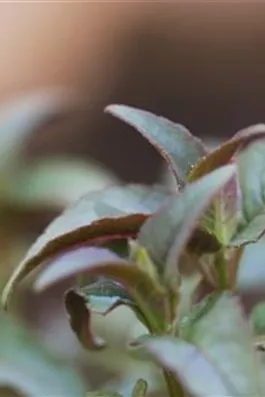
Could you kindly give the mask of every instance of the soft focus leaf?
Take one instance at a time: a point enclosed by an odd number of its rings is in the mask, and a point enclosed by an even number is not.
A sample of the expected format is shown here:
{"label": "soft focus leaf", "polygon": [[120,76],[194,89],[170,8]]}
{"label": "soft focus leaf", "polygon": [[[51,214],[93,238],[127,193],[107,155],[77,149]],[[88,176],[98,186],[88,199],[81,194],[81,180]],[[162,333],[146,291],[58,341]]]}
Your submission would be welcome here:
{"label": "soft focus leaf", "polygon": [[141,245],[146,247],[152,260],[157,263],[159,268],[162,270],[167,262],[166,274],[170,279],[176,272],[176,265],[181,252],[190,238],[197,224],[200,217],[222,186],[232,177],[235,170],[234,166],[227,166],[215,171],[211,174],[192,184],[186,186],[183,191],[172,196],[162,208],[153,216],[145,222],[140,231],[138,238]]}
{"label": "soft focus leaf", "polygon": [[63,208],[80,198],[89,191],[102,189],[106,187],[110,184],[117,183],[117,179],[109,172],[91,163],[86,163],[79,160],[59,158],[47,158],[27,167],[18,174],[15,180],[11,185],[7,193],[8,195],[7,199],[15,204],[26,207],[52,207]]}
{"label": "soft focus leaf", "polygon": [[26,136],[33,132],[34,132],[47,123],[69,111],[70,106],[70,101],[65,99],[65,93],[55,90],[54,91],[38,92],[23,96],[19,99],[1,107],[0,112],[0,166],[3,167],[10,164],[13,160],[17,160],[21,147]]}
{"label": "soft focus leaf", "polygon": [[255,334],[265,336],[265,302],[260,302],[254,307],[251,313],[250,319],[254,329],[255,333]]}
{"label": "soft focus leaf", "polygon": [[202,351],[221,374],[226,383],[230,386],[230,395],[236,396],[240,396],[244,395],[249,396],[261,396],[265,395],[265,385],[261,371],[262,369],[258,357],[255,353],[252,341],[252,336],[248,321],[244,316],[238,298],[227,293],[222,295],[206,313],[193,325],[193,329],[190,340],[193,343]]}
{"label": "soft focus leaf", "polygon": [[136,185],[127,185],[129,186],[111,187],[101,191],[91,192],[82,198],[76,203],[70,207],[51,223],[31,248],[24,259],[20,264],[11,277],[2,295],[2,302],[5,307],[15,285],[40,263],[44,260],[51,256],[66,250],[78,244],[88,244],[93,241],[107,241],[118,237],[122,238],[135,236],[142,224],[150,214],[156,211],[168,194],[164,188],[156,186],[152,187]]}
{"label": "soft focus leaf", "polygon": [[80,376],[75,371],[59,361],[55,359],[51,353],[45,350],[41,343],[36,340],[32,334],[25,329],[16,321],[8,316],[1,314],[0,319],[1,328],[0,337],[0,385],[10,386],[28,396],[35,397],[43,396],[74,397],[84,397],[86,388]]}
{"label": "soft focus leaf", "polygon": [[254,350],[252,338],[248,322],[244,317],[237,298],[227,293],[215,300],[196,320],[189,334],[189,342],[195,346],[183,341],[162,338],[147,342],[147,347],[155,356],[160,363],[176,373],[189,391],[196,396],[254,396],[264,396],[265,390],[264,375],[259,357]]}
{"label": "soft focus leaf", "polygon": [[147,393],[147,390],[148,386],[146,381],[142,379],[139,379],[136,383],[131,395],[131,397],[145,397]]}
{"label": "soft focus leaf", "polygon": [[191,182],[198,179],[212,171],[230,162],[230,161],[237,151],[245,144],[257,138],[264,136],[265,132],[265,124],[257,124],[240,131],[233,137],[219,146],[215,149],[209,154],[201,159],[192,170],[189,176],[189,181]]}
{"label": "soft focus leaf", "polygon": [[120,283],[127,290],[129,294],[135,301],[145,320],[144,324],[149,328],[152,327],[160,330],[165,328],[164,319],[163,306],[160,301],[164,299],[164,291],[162,288],[158,289],[158,285],[154,283],[151,277],[142,269],[132,262],[127,262],[116,255],[105,249],[96,249],[83,247],[58,256],[51,263],[40,275],[36,282],[35,287],[36,291],[41,291],[54,283],[77,274],[86,272],[88,274],[106,277]]}
{"label": "soft focus leaf", "polygon": [[232,240],[232,245],[241,245],[255,242],[265,233],[265,181],[264,177],[265,167],[265,139],[260,139],[249,144],[245,149],[238,157],[238,177],[242,195],[241,202],[241,217],[238,225],[238,229]]}
{"label": "soft focus leaf", "polygon": [[179,380],[184,388],[194,397],[235,396],[234,394],[231,394],[229,389],[223,380],[222,377],[207,358],[193,345],[185,341],[168,336],[166,337],[156,337],[151,339],[147,342],[145,344],[149,352],[152,353],[157,362],[172,372]]}
{"label": "soft focus leaf", "polygon": [[201,140],[195,137],[183,126],[172,122],[163,117],[157,116],[149,112],[134,108],[122,105],[111,105],[106,108],[107,112],[127,123],[138,130],[158,151],[164,158],[167,162],[170,168],[176,177],[177,181],[181,183],[185,182],[194,164],[196,164],[201,157],[205,155],[207,151]]}
{"label": "soft focus leaf", "polygon": [[124,397],[120,394],[115,392],[107,391],[91,391],[86,394],[86,397]]}

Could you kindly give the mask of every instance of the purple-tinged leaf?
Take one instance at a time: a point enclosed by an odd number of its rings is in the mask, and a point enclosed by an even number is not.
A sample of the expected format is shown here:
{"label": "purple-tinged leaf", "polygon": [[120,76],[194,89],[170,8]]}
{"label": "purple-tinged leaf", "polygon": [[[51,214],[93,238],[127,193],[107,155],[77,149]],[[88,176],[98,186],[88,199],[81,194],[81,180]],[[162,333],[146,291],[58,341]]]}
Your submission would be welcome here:
{"label": "purple-tinged leaf", "polygon": [[105,343],[100,338],[95,336],[91,328],[91,316],[93,313],[97,314],[106,315],[121,305],[126,305],[136,310],[136,304],[126,291],[122,286],[110,280],[102,279],[90,285],[80,288],[73,288],[68,291],[65,296],[65,306],[69,317],[69,321],[72,329],[76,334],[79,340],[83,346],[89,349],[95,349],[104,347]]}
{"label": "purple-tinged leaf", "polygon": [[110,187],[101,191],[91,192],[83,197],[77,202],[71,206],[50,224],[29,250],[26,256],[12,275],[2,295],[2,303],[6,308],[10,296],[16,284],[43,261],[54,255],[72,248],[77,245],[83,244],[87,245],[93,242],[105,242],[113,239],[122,238],[135,237],[140,227],[150,214],[157,210],[157,209],[168,195],[168,191],[160,186],[156,186],[127,185],[128,186]]}
{"label": "purple-tinged leaf", "polygon": [[265,232],[265,181],[264,177],[265,167],[265,135],[264,139],[260,139],[250,143],[238,156],[237,160],[238,168],[238,176],[241,192],[241,206],[240,217],[237,230],[232,239],[231,244],[232,245],[238,246],[256,242]]}
{"label": "purple-tinged leaf", "polygon": [[141,318],[146,326],[150,329],[157,330],[163,330],[165,326],[165,317],[163,304],[165,291],[155,283],[148,273],[132,262],[127,262],[116,255],[105,249],[96,249],[84,247],[69,252],[59,256],[51,261],[51,264],[46,267],[35,282],[35,291],[41,291],[51,285],[68,277],[82,273],[86,273],[90,275],[102,276],[117,282],[124,288],[135,302],[136,311],[141,314]]}
{"label": "purple-tinged leaf", "polygon": [[107,112],[120,119],[138,130],[158,151],[164,158],[175,176],[177,181],[181,184],[185,183],[192,168],[199,160],[203,156],[207,155],[207,150],[202,141],[195,137],[183,126],[172,122],[163,117],[155,115],[149,112],[128,106],[120,105],[111,105],[106,108],[106,112]]}
{"label": "purple-tinged leaf", "polygon": [[204,157],[199,160],[199,161],[192,170],[188,178],[190,182],[198,179],[212,171],[224,165],[228,164],[238,150],[244,145],[251,141],[264,136],[265,134],[265,124],[258,124],[249,127],[240,131],[234,136],[229,140],[225,142],[219,146],[210,153]]}
{"label": "purple-tinged leaf", "polygon": [[171,371],[181,383],[188,393],[195,397],[229,396],[232,396],[229,389],[216,369],[203,353],[194,346],[186,341],[167,336],[168,337],[160,337],[150,338],[148,342],[145,342],[145,345],[156,361],[165,368]]}
{"label": "purple-tinged leaf", "polygon": [[200,218],[215,196],[218,192],[229,180],[233,176],[235,169],[234,165],[229,165],[210,174],[191,184],[187,185],[183,191],[169,198],[167,202],[158,212],[145,222],[140,231],[138,238],[141,245],[147,249],[152,260],[156,263],[161,271],[169,279],[175,276],[179,256],[191,237],[197,225]]}

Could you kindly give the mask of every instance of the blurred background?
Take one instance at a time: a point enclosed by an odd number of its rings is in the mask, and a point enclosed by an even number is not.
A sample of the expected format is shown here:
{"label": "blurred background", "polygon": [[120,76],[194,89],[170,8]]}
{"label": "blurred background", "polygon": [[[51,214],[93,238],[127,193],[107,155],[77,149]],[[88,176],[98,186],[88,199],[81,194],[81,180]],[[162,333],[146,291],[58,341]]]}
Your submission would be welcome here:
{"label": "blurred background", "polygon": [[[151,146],[129,127],[103,113],[106,104],[121,103],[152,111],[184,125],[212,146],[231,136],[241,128],[264,121],[265,117],[265,2],[251,1],[171,1],[114,2],[97,1],[82,2],[0,2],[0,109],[0,133],[4,138],[0,143],[7,160],[0,170],[1,187],[0,202],[3,224],[0,234],[2,284],[30,244],[46,225],[63,207],[77,198],[86,191],[119,181],[129,181],[151,183],[162,179],[165,172],[164,164]],[[34,296],[28,291],[18,299],[19,312],[24,319],[60,357],[84,363],[80,350],[68,327],[60,300],[66,286],[62,285],[59,289],[49,291],[41,296]],[[15,124],[7,109],[12,108],[17,115],[26,103],[29,114],[34,113],[42,94],[53,90],[63,92],[63,100],[67,103],[60,115],[36,128],[31,126],[33,133],[28,135],[18,150],[15,137],[12,148],[14,156],[10,156],[8,144],[11,130],[26,129],[27,123],[20,114]],[[110,364],[104,373],[101,360],[106,361],[105,355],[97,364],[93,357],[93,369],[89,381],[93,386],[116,377]],[[263,250],[255,256],[256,267],[242,275],[242,284],[247,289],[249,279],[258,280],[262,267]],[[122,314],[123,333],[127,335],[134,321],[130,313]],[[108,327],[98,319],[104,330]],[[112,334],[115,344],[119,338]],[[254,258],[250,252],[250,262]],[[73,189],[73,180],[77,181]]]}

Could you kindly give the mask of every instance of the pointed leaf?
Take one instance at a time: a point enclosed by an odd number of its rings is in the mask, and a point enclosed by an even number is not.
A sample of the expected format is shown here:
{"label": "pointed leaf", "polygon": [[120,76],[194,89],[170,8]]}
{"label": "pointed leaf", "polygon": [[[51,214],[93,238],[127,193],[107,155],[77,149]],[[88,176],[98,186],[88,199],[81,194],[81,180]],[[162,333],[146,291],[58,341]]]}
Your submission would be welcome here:
{"label": "pointed leaf", "polygon": [[230,161],[235,154],[241,147],[249,142],[265,135],[265,124],[258,124],[240,131],[231,139],[219,146],[215,149],[209,154],[201,159],[192,170],[189,176],[189,181],[191,182],[198,179],[212,171],[230,162]]}
{"label": "pointed leaf", "polygon": [[32,334],[14,319],[1,313],[0,320],[1,327],[0,338],[0,385],[8,385],[20,391],[25,395],[36,396],[81,397],[85,396],[86,387],[83,381],[75,371],[53,357]]}
{"label": "pointed leaf", "polygon": [[198,181],[186,186],[183,191],[171,197],[163,207],[157,213],[144,223],[141,229],[138,237],[141,245],[146,247],[153,261],[158,264],[161,270],[167,262],[166,276],[170,278],[175,274],[176,263],[181,252],[190,238],[196,226],[199,219],[214,197],[222,187],[234,175],[235,167],[231,165],[215,171],[209,175],[204,177]]}
{"label": "pointed leaf", "polygon": [[240,153],[237,160],[238,166],[238,175],[242,198],[241,199],[241,217],[238,225],[238,229],[232,240],[232,244],[237,246],[258,241],[258,239],[265,233],[265,183],[264,179],[265,161],[265,139],[260,139],[249,144],[244,151]]}
{"label": "pointed leaf", "polygon": [[101,191],[91,192],[82,198],[76,203],[70,207],[51,223],[31,248],[24,259],[20,264],[11,277],[2,295],[2,302],[5,307],[8,303],[9,298],[15,285],[40,263],[49,257],[59,253],[79,244],[88,244],[93,241],[107,241],[118,237],[122,238],[135,236],[143,222],[152,212],[156,211],[168,194],[164,188],[156,186],[151,187],[138,185],[127,185],[129,186],[111,187]]}
{"label": "pointed leaf", "polygon": [[147,327],[162,330],[165,326],[163,305],[164,293],[162,287],[159,289],[147,272],[137,266],[135,263],[127,262],[116,255],[105,249],[96,249],[83,247],[61,255],[54,259],[51,263],[40,275],[35,284],[35,290],[40,291],[56,282],[79,273],[85,272],[92,275],[102,276],[120,283],[128,292],[137,305],[138,312],[142,314],[142,320]]}
{"label": "pointed leaf", "polygon": [[111,105],[106,108],[107,112],[127,123],[138,130],[158,151],[164,158],[167,162],[176,179],[180,183],[185,182],[194,164],[196,164],[201,157],[206,155],[207,151],[201,140],[195,137],[183,126],[172,122],[163,117],[157,116],[149,112],[134,108],[122,105]]}

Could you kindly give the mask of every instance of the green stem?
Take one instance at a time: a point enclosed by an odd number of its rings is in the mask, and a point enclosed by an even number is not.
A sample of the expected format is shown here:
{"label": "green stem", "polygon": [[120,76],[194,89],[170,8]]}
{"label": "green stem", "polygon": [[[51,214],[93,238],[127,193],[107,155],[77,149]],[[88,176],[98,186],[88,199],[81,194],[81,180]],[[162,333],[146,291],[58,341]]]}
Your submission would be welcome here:
{"label": "green stem", "polygon": [[223,250],[220,250],[216,255],[215,267],[218,275],[219,283],[220,288],[223,290],[227,288],[227,279],[225,263]]}
{"label": "green stem", "polygon": [[182,388],[180,383],[177,380],[174,374],[173,374],[169,371],[165,369],[163,371],[164,378],[166,383],[169,396],[170,397],[184,397],[184,392]]}

